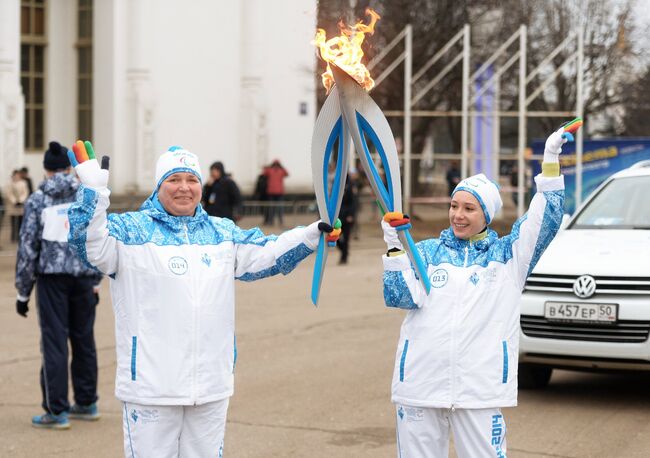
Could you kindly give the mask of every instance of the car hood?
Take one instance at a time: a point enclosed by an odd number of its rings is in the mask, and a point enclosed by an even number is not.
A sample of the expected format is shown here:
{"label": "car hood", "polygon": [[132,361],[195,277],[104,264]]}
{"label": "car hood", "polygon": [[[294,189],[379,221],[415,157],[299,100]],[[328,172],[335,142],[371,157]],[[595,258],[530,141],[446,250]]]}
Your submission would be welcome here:
{"label": "car hood", "polygon": [[560,231],[541,257],[533,272],[537,274],[572,275],[589,274],[595,276],[637,277],[642,276],[650,276],[650,230],[609,230],[605,229],[593,230],[570,229]]}

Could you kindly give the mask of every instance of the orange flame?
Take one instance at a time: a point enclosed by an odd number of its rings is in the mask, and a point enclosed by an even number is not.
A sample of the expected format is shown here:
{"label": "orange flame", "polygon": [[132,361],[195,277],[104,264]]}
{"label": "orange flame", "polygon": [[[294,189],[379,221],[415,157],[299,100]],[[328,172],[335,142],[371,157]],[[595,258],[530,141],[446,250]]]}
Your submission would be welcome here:
{"label": "orange flame", "polygon": [[341,21],[338,25],[342,35],[327,40],[325,30],[319,28],[312,43],[319,47],[321,56],[327,63],[327,69],[322,75],[322,81],[328,93],[334,83],[333,75],[329,64],[333,63],[354,78],[364,89],[369,90],[374,86],[374,81],[370,76],[369,71],[361,61],[364,54],[361,48],[366,33],[373,34],[375,24],[380,17],[372,8],[367,8],[365,13],[371,17],[368,26],[361,21],[349,28]]}

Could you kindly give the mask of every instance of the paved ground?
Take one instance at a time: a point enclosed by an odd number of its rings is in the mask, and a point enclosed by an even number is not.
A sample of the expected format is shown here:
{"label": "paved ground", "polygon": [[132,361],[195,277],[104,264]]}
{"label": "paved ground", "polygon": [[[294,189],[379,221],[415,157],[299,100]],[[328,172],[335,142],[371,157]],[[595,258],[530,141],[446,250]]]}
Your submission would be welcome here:
{"label": "paved ground", "polygon": [[[377,225],[363,227],[364,239],[355,243],[348,266],[336,266],[337,256],[331,256],[324,281],[320,308],[316,309],[309,302],[312,258],[303,264],[290,276],[237,286],[237,323],[238,357],[235,392],[228,417],[225,455],[231,457],[395,457],[394,411],[390,401],[390,377],[402,313],[382,307],[380,255],[384,249]],[[556,371],[548,390],[520,393],[520,407],[505,411],[508,428],[509,457],[650,457],[650,377],[637,375],[595,375]],[[27,320],[15,315],[13,282],[14,248],[5,242],[0,256],[0,457],[74,456],[79,457],[116,457],[122,454],[121,406],[113,396],[114,357],[113,319],[108,292],[104,284],[96,327],[100,372],[99,381],[101,421],[92,424],[74,423],[71,430],[59,432],[34,430],[28,422],[40,410],[38,330],[33,307]],[[243,226],[257,223],[249,220]]]}

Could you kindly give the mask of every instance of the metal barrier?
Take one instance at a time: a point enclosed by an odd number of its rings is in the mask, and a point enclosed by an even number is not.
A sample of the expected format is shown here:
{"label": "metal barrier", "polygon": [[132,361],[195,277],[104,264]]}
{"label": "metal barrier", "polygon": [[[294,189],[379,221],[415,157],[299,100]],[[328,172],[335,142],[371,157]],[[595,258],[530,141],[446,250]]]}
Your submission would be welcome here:
{"label": "metal barrier", "polygon": [[263,215],[272,208],[281,208],[284,214],[298,214],[313,213],[317,211],[317,206],[315,198],[310,200],[296,200],[274,201],[264,201],[248,200],[244,201],[240,209],[241,216],[252,216]]}

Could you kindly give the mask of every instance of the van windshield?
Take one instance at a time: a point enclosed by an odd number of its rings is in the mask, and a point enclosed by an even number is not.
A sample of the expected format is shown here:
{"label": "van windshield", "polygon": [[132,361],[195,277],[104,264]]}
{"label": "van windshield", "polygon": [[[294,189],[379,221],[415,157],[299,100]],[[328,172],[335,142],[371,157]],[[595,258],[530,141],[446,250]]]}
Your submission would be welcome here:
{"label": "van windshield", "polygon": [[580,213],[568,229],[650,229],[650,175],[648,176],[639,176],[614,179],[602,189],[597,194]]}

